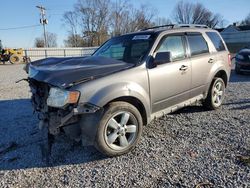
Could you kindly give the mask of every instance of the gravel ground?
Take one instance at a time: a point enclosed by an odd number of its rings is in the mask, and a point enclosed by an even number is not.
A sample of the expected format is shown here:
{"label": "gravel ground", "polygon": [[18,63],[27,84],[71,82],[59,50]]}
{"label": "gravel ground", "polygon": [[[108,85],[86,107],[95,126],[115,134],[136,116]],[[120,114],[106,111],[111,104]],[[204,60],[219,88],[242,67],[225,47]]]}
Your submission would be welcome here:
{"label": "gravel ground", "polygon": [[16,80],[26,77],[21,65],[0,65],[0,187],[120,187],[236,187],[250,187],[250,167],[239,160],[239,155],[244,156],[250,155],[250,75],[239,76],[232,73],[225,102],[221,109],[216,111],[206,111],[200,106],[187,107],[173,114],[167,115],[153,122],[144,128],[140,144],[130,153],[119,157],[111,158],[104,157],[92,147],[83,147],[66,140],[63,136],[56,140],[52,154],[52,163],[49,167],[42,163],[39,144],[42,139],[38,129],[36,116],[32,114],[31,105],[29,101],[30,94],[27,83],[23,82],[16,84]]}

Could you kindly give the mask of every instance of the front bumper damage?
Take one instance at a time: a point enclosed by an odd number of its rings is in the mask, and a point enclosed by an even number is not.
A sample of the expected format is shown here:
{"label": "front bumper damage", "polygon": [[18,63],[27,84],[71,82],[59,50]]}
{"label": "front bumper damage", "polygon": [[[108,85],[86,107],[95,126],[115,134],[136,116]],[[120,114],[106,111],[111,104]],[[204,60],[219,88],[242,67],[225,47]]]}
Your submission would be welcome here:
{"label": "front bumper damage", "polygon": [[82,141],[82,145],[89,145],[93,143],[95,136],[98,122],[103,112],[103,109],[97,106],[87,103],[80,103],[72,105],[68,105],[63,108],[59,108],[49,107],[47,104],[47,100],[49,92],[50,86],[49,84],[41,82],[31,79],[29,79],[29,84],[31,89],[32,95],[32,104],[34,112],[38,114],[39,124],[39,128],[42,132],[44,141],[41,145],[42,154],[43,160],[49,161],[52,145],[54,141],[55,136],[64,133],[70,138],[76,141]]}

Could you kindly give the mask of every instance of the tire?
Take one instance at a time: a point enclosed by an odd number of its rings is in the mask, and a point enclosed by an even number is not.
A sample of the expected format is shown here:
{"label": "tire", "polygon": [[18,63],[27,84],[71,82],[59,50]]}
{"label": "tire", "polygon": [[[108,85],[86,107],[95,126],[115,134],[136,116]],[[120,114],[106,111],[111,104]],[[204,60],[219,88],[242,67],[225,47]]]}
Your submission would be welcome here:
{"label": "tire", "polygon": [[242,72],[241,72],[239,67],[238,67],[236,63],[235,68],[235,73],[238,74],[242,74]]}
{"label": "tire", "polygon": [[216,76],[213,80],[211,85],[209,89],[207,97],[203,103],[203,106],[211,110],[215,110],[221,107],[222,104],[225,96],[225,84],[222,78],[218,78]]}
{"label": "tire", "polygon": [[20,64],[21,63],[21,59],[18,55],[14,54],[12,54],[9,59],[10,63],[13,64]]}
{"label": "tire", "polygon": [[95,148],[105,155],[112,157],[121,155],[130,152],[135,147],[139,140],[141,136],[143,123],[141,115],[137,108],[130,104],[125,102],[113,102],[108,105],[99,123],[97,130],[95,141]]}

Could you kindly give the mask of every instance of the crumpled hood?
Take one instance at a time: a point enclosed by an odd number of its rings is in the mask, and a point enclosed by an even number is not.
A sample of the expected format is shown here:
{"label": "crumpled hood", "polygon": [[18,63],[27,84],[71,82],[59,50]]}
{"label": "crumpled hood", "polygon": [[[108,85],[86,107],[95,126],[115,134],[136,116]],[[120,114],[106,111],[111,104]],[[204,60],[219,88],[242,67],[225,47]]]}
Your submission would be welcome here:
{"label": "crumpled hood", "polygon": [[90,57],[81,57],[59,58],[49,58],[32,62],[29,67],[29,77],[38,81],[49,83],[49,84],[63,88],[66,88],[72,85],[94,79],[100,77],[108,75],[122,70],[130,68],[134,66],[134,64],[125,63],[125,62],[109,58],[103,57],[98,57],[92,56]]}

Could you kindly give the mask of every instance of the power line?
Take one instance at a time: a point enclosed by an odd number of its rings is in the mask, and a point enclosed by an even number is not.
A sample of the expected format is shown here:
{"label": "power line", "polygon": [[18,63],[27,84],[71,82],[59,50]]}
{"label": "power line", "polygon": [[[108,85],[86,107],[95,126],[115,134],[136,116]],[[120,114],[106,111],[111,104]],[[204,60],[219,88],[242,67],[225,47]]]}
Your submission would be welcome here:
{"label": "power line", "polygon": [[32,28],[40,26],[39,23],[38,25],[34,25],[24,26],[17,27],[5,28],[0,28],[0,30],[14,30],[21,29]]}

